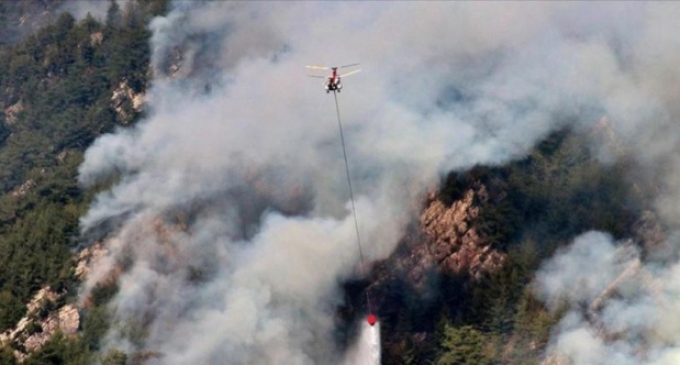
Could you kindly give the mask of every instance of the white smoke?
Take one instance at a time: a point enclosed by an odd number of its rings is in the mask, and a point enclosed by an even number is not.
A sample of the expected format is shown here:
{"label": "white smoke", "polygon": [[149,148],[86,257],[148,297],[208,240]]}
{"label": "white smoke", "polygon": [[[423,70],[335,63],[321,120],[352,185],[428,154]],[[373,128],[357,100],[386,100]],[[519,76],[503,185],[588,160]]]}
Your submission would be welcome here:
{"label": "white smoke", "polygon": [[675,364],[680,357],[680,309],[677,298],[680,279],[680,263],[641,262],[640,253],[628,244],[614,242],[610,236],[599,232],[589,232],[577,238],[569,248],[559,253],[538,272],[536,284],[537,293],[554,308],[562,303],[570,303],[569,310],[556,329],[548,352],[556,356],[565,364],[579,365],[618,364]]}
{"label": "white smoke", "polygon": [[81,223],[85,232],[112,221],[117,228],[106,239],[111,254],[93,265],[83,296],[101,279],[120,268],[120,290],[111,303],[117,325],[108,335],[108,345],[161,353],[158,363],[303,364],[337,364],[343,356],[333,340],[334,310],[341,301],[337,283],[354,275],[358,260],[332,100],[317,81],[304,76],[304,64],[361,62],[365,72],[347,79],[339,99],[347,134],[349,157],[357,191],[360,226],[369,259],[385,258],[396,245],[424,190],[438,181],[439,174],[480,164],[499,164],[524,155],[540,138],[562,126],[586,127],[604,113],[637,151],[653,139],[657,148],[644,154],[651,160],[668,153],[676,139],[646,125],[670,126],[675,75],[678,45],[672,35],[657,40],[658,34],[676,34],[678,7],[652,4],[592,5],[579,4],[419,3],[362,4],[356,3],[283,3],[178,2],[167,16],[153,20],[152,61],[156,78],[149,94],[148,117],[135,127],[99,138],[87,152],[79,177],[86,185],[117,173],[121,179],[108,191],[100,194]]}

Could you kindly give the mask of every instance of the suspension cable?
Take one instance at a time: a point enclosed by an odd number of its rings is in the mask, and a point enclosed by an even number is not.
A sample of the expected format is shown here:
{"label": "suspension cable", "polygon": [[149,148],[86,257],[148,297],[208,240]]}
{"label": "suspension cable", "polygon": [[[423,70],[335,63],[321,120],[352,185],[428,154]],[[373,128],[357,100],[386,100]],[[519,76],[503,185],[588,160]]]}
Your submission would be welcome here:
{"label": "suspension cable", "polygon": [[350,196],[355,228],[360,258],[362,265],[364,262],[364,257],[361,242],[360,234],[358,226],[358,221],[352,184],[351,181],[350,172],[343,130],[337,96],[337,94],[334,90],[334,97],[336,106],[336,110],[338,125],[341,141],[345,166],[347,182]]}
{"label": "suspension cable", "polygon": [[[361,240],[358,222],[356,206],[355,201],[351,179],[348,159],[346,150],[346,146],[338,101],[336,90],[333,90],[339,131],[342,147],[345,165],[346,175],[354,221],[357,243],[361,265],[364,266],[365,260],[361,242]],[[372,312],[371,303],[368,290],[366,290],[366,295],[367,305],[369,312]]]}

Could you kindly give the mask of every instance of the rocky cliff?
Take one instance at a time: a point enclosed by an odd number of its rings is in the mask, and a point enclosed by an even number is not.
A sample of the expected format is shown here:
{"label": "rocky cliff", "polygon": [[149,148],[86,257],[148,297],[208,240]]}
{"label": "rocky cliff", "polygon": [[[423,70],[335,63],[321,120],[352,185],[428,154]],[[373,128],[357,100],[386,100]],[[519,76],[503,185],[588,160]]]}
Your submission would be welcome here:
{"label": "rocky cliff", "polygon": [[25,316],[12,328],[0,334],[0,346],[6,346],[14,349],[14,355],[21,362],[31,353],[39,350],[58,332],[68,336],[75,335],[80,325],[80,314],[76,304],[59,304],[66,292],[56,292],[47,285],[37,292],[28,304]]}
{"label": "rocky cliff", "polygon": [[[480,205],[489,199],[486,187],[481,183],[476,186],[468,188],[460,198],[448,204],[434,193],[429,194],[414,229],[403,241],[400,248],[387,260],[377,265],[392,268],[388,271],[392,273],[398,272],[409,284],[421,289],[429,274],[468,276],[478,280],[482,274],[495,271],[501,267],[505,259],[504,253],[493,247],[483,234],[477,229],[476,223],[480,212]],[[377,270],[382,273],[377,282],[389,280],[385,271]]]}
{"label": "rocky cliff", "polygon": [[467,274],[478,279],[482,273],[496,270],[501,266],[504,260],[504,255],[490,244],[475,226],[475,221],[478,217],[480,208],[476,202],[487,202],[488,194],[484,185],[481,185],[477,188],[472,188],[466,191],[463,197],[448,206],[432,194],[428,199],[427,205],[420,217],[420,225],[426,237],[425,245],[416,251],[417,255],[424,256],[424,260],[433,264],[444,274]]}

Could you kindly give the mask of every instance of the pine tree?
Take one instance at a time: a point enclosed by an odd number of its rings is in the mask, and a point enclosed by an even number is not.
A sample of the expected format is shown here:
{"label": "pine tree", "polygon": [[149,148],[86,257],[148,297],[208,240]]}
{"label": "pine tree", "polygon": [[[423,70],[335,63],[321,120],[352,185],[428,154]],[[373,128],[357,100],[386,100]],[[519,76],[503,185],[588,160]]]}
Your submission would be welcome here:
{"label": "pine tree", "polygon": [[487,345],[485,337],[483,333],[471,326],[465,326],[459,327],[447,326],[444,332],[444,337],[441,342],[442,352],[438,357],[435,363],[437,365],[484,365],[491,364],[493,356]]}

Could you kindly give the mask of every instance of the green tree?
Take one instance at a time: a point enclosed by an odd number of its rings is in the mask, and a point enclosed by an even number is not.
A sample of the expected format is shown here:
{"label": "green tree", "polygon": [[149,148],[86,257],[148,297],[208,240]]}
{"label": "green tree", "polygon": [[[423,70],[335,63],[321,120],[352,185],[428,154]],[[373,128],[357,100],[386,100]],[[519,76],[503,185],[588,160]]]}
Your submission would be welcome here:
{"label": "green tree", "polygon": [[115,349],[107,352],[104,356],[102,360],[102,365],[125,365],[127,361],[127,355],[123,352]]}
{"label": "green tree", "polygon": [[13,326],[24,314],[26,310],[25,305],[16,296],[6,289],[1,291],[0,292],[0,328],[8,328]]}
{"label": "green tree", "polygon": [[[113,1],[109,14],[110,24],[103,24],[90,16],[78,23],[69,13],[60,14],[54,21],[18,43],[9,45],[0,44],[0,107],[15,106],[17,111],[9,120],[0,112],[0,194],[0,313],[0,331],[13,326],[25,311],[24,305],[39,288],[48,284],[58,288],[70,287],[74,279],[72,253],[78,232],[78,219],[87,207],[93,193],[81,191],[76,179],[83,152],[96,137],[113,129],[119,122],[117,113],[111,106],[111,93],[124,81],[137,92],[144,92],[147,83],[150,51],[148,42],[150,35],[145,22],[165,10],[166,0],[145,0],[127,10],[134,11],[134,21],[122,21],[123,14]],[[93,41],[95,32],[103,34],[101,42]],[[138,114],[130,110],[133,123]],[[99,333],[93,326],[90,332]]]}
{"label": "green tree", "polygon": [[116,26],[120,25],[122,17],[120,9],[120,7],[117,2],[118,1],[112,0],[111,0],[109,8],[107,12],[106,23],[109,26]]}
{"label": "green tree", "polygon": [[88,365],[92,364],[93,357],[84,344],[77,338],[70,338],[58,332],[38,351],[30,355],[23,363],[25,365]]}
{"label": "green tree", "polygon": [[449,325],[445,327],[443,339],[439,342],[442,349],[440,354],[435,361],[435,365],[486,365],[492,363],[493,355],[493,350],[489,349],[487,338],[483,333],[471,326],[454,327]]}
{"label": "green tree", "polygon": [[5,346],[1,346],[3,347],[0,347],[0,364],[7,365],[16,365],[17,363],[16,359],[11,348]]}
{"label": "green tree", "polygon": [[82,337],[84,342],[88,347],[90,349],[95,351],[99,349],[99,341],[109,328],[109,316],[107,310],[104,306],[93,307],[86,315],[83,326]]}

